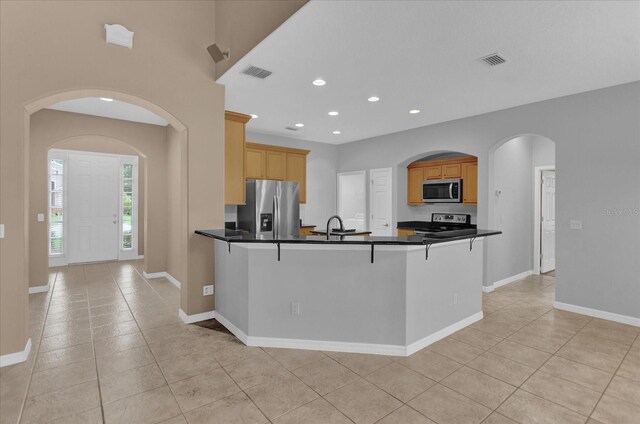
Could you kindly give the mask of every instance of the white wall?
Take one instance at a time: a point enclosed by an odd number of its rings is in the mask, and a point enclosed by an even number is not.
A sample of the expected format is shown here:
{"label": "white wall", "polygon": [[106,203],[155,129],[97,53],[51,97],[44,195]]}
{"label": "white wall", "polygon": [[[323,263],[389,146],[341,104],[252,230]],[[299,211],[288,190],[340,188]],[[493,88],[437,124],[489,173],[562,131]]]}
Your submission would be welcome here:
{"label": "white wall", "polygon": [[[487,227],[489,223],[488,208],[489,152],[497,144],[523,134],[537,134],[548,137],[556,143],[557,225],[556,261],[557,267],[556,299],[561,302],[640,318],[640,188],[640,82],[635,82],[415,129],[340,145],[338,151],[338,172],[393,166],[397,190],[394,196],[394,224],[398,218],[399,205],[406,195],[406,164],[430,152],[452,150],[474,155],[479,159],[479,203],[477,213],[479,227]],[[487,263],[495,255],[489,246],[485,251],[485,284],[492,283],[487,274]],[[583,220],[583,230],[569,230],[569,222],[573,219]]]}

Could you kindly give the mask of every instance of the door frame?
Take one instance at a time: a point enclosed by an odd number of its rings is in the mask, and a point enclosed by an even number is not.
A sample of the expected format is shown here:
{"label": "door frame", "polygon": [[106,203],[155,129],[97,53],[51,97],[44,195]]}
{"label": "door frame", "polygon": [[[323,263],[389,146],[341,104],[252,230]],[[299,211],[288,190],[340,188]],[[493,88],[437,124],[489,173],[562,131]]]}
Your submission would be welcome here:
{"label": "door frame", "polygon": [[[50,243],[50,224],[51,204],[49,196],[50,174],[51,167],[49,162],[53,159],[63,159],[64,174],[63,181],[63,217],[68,217],[68,166],[70,154],[94,156],[106,156],[113,157],[118,159],[118,234],[118,245],[117,260],[132,260],[144,258],[138,254],[138,229],[139,163],[139,157],[135,155],[126,155],[96,152],[60,149],[49,149],[47,159],[47,214],[46,218],[47,226],[47,243]],[[133,188],[132,211],[132,249],[122,249],[123,232],[121,218],[123,204],[122,199],[123,176],[120,171],[123,164],[133,164],[132,175],[133,179],[132,184]],[[64,223],[63,228],[63,254],[49,255],[49,267],[68,266],[68,231],[69,223]],[[47,244],[47,253],[49,248]]]}
{"label": "door frame", "polygon": [[392,236],[395,230],[393,227],[394,223],[393,204],[394,191],[393,190],[393,167],[387,167],[385,168],[376,168],[368,170],[369,181],[368,198],[369,196],[367,215],[368,230],[372,232],[372,213],[373,209],[372,205],[373,201],[373,183],[372,174],[376,171],[388,171],[390,180],[389,181],[390,196],[389,197],[389,221],[390,232]]}
{"label": "door frame", "polygon": [[[340,181],[340,176],[359,175],[363,175],[363,190],[366,194],[367,190],[367,170],[357,170],[359,171],[340,172],[336,174],[336,196],[337,194],[336,204],[337,208],[336,212],[339,216],[341,214],[342,204],[341,198]],[[364,205],[365,215],[367,214],[367,200],[365,199]],[[365,219],[365,227],[369,223],[368,219]]]}
{"label": "door frame", "polygon": [[541,244],[541,191],[542,171],[556,171],[555,165],[550,165],[546,166],[534,166],[534,197],[533,201],[534,207],[534,220],[533,239],[534,243],[533,248],[533,272],[535,275],[539,275],[541,270],[540,264],[541,254],[540,256]]}

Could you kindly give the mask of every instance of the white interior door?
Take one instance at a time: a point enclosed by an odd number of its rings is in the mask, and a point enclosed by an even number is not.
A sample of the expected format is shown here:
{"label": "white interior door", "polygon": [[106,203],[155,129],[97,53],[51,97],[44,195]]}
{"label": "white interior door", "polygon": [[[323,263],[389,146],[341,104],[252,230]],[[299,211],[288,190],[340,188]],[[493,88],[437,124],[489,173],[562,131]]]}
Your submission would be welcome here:
{"label": "white interior door", "polygon": [[555,171],[542,171],[541,198],[541,261],[540,265],[542,273],[548,272],[555,269],[555,177]]}
{"label": "white interior door", "polygon": [[68,259],[70,263],[116,260],[118,257],[119,223],[119,160],[115,157],[103,155],[79,154],[68,154],[68,234],[69,244]]}
{"label": "white interior door", "polygon": [[373,236],[392,236],[391,220],[392,202],[392,168],[384,168],[382,169],[374,169],[370,170],[370,176],[371,186],[370,193],[370,230]]}
{"label": "white interior door", "polygon": [[342,218],[345,228],[360,231],[366,231],[366,192],[367,188],[366,175],[366,171],[353,171],[355,172],[338,173],[337,193],[338,195],[338,215]]}

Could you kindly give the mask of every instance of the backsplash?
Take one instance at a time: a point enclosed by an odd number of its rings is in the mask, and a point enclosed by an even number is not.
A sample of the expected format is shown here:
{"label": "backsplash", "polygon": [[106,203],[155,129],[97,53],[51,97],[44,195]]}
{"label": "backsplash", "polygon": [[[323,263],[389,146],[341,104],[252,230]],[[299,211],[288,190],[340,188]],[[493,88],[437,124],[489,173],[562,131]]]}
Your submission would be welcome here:
{"label": "backsplash", "polygon": [[446,203],[444,204],[428,204],[417,206],[411,206],[400,211],[399,212],[398,221],[431,221],[431,214],[437,212],[446,212],[466,214],[471,215],[471,224],[477,224],[477,206],[466,205],[455,203]]}

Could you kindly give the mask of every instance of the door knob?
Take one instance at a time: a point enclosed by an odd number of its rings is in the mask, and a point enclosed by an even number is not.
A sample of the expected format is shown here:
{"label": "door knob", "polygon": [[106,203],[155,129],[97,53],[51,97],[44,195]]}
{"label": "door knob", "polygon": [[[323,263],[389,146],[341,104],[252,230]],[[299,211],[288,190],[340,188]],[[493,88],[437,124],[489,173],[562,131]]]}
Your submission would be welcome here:
{"label": "door knob", "polygon": [[389,225],[390,224],[386,223],[382,226],[387,227],[389,227]]}

